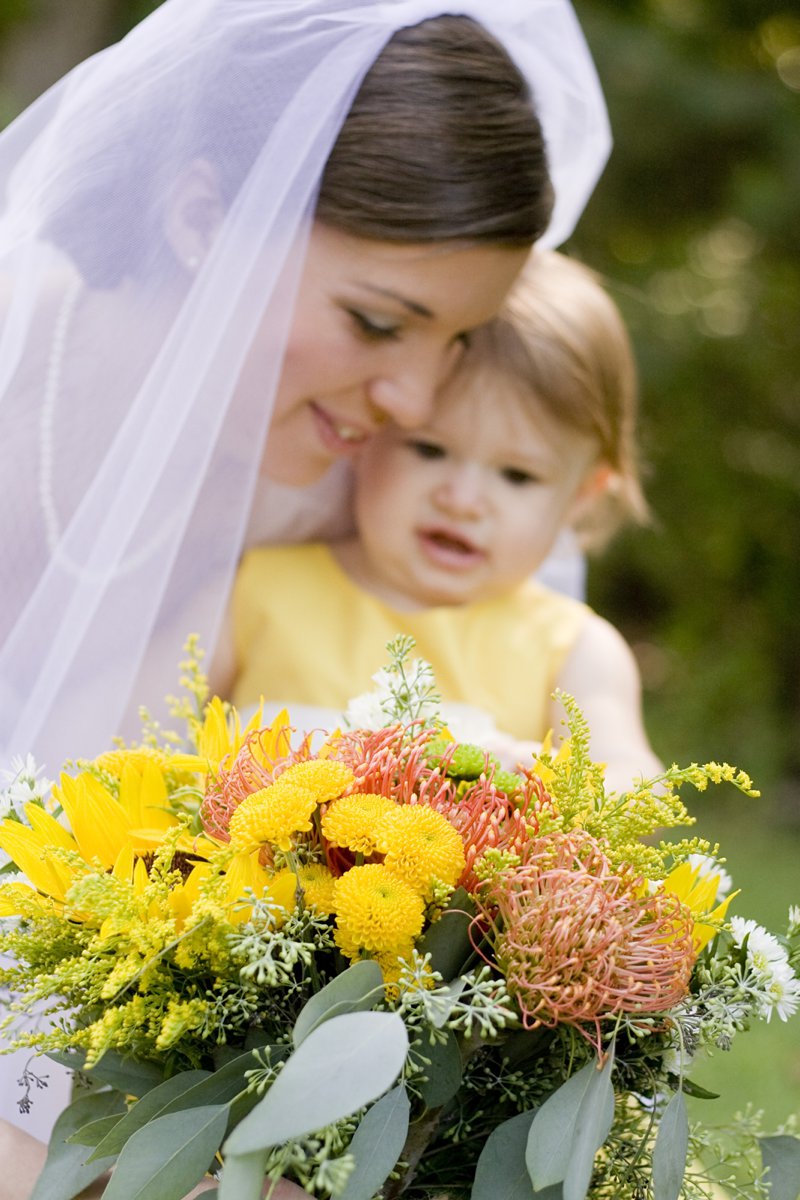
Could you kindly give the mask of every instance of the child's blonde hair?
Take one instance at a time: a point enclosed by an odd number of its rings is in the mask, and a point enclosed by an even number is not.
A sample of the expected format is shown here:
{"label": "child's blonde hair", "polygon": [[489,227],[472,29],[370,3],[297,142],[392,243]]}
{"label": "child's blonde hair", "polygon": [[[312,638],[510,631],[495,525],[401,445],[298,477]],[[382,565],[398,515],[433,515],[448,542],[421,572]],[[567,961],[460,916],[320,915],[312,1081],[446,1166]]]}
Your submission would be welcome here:
{"label": "child's blonde hair", "polygon": [[647,519],[647,506],[641,487],[636,439],[637,373],[630,340],[621,315],[596,274],[583,264],[555,251],[534,250],[498,317],[473,335],[463,366],[469,370],[487,368],[505,375],[518,393],[531,395],[548,416],[598,440],[599,459],[611,468],[612,478],[577,524],[576,530],[584,547],[595,548],[603,544],[623,521],[631,519],[641,522]]}

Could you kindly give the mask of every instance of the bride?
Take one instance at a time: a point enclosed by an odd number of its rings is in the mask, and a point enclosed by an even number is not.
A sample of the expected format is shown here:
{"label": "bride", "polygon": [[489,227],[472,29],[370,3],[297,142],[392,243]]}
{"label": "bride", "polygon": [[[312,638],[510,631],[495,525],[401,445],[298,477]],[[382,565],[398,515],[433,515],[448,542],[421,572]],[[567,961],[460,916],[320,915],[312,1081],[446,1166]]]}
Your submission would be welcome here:
{"label": "bride", "polygon": [[[605,105],[569,0],[461,0],[454,16],[432,0],[167,0],[123,41],[77,67],[0,136],[0,460],[4,491],[0,520],[4,581],[0,620],[0,768],[32,751],[52,776],[67,759],[92,755],[137,726],[137,704],[157,705],[171,687],[187,632],[214,649],[237,561],[247,543],[301,539],[347,529],[347,460],[384,420],[419,423],[471,330],[495,313],[534,242],[555,245],[567,238],[604,164],[609,145]],[[17,1121],[12,1084],[3,1115]]]}

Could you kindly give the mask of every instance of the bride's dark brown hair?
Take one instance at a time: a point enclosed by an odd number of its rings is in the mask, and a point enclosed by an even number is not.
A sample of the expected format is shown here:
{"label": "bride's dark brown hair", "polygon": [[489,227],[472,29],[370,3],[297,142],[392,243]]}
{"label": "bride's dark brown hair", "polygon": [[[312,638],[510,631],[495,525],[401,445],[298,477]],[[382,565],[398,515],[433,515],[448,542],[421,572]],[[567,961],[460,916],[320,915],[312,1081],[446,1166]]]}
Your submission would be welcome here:
{"label": "bride's dark brown hair", "polygon": [[366,75],[330,155],[323,174],[316,217],[353,235],[392,241],[422,242],[458,239],[519,246],[532,244],[547,227],[553,204],[542,133],[527,84],[503,47],[478,24],[466,17],[443,16],[397,31]]}

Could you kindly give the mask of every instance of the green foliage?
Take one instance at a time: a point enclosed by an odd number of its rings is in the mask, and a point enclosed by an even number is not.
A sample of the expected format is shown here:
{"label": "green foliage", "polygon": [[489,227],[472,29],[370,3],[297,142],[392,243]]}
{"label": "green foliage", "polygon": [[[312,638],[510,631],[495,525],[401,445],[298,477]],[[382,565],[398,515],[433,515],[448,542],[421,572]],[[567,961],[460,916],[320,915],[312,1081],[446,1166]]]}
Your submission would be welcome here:
{"label": "green foliage", "polygon": [[796,635],[800,530],[800,416],[796,380],[796,316],[800,291],[800,234],[795,201],[800,185],[798,79],[789,69],[800,40],[800,21],[792,9],[764,0],[738,6],[692,0],[577,0],[576,8],[590,41],[607,97],[616,144],[611,161],[569,247],[604,274],[632,330],[642,377],[642,434],[654,528],[626,533],[590,570],[590,599],[633,640],[644,670],[650,731],[663,758],[684,760],[714,755],[746,761],[765,786],[800,772],[800,752],[794,732],[800,714],[800,641]]}

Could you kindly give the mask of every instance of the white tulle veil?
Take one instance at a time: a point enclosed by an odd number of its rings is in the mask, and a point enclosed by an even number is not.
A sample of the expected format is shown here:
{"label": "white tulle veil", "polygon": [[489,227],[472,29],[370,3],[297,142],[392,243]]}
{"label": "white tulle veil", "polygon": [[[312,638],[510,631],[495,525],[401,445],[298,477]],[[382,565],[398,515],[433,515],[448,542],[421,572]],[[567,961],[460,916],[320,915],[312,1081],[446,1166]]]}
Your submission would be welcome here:
{"label": "white tulle veil", "polygon": [[[95,753],[129,725],[139,701],[154,704],[174,687],[182,642],[191,630],[213,647],[250,512],[291,310],[291,294],[321,171],[361,79],[395,30],[445,12],[473,17],[499,39],[528,79],[545,136],[557,203],[545,241],[555,246],[569,235],[605,161],[610,143],[603,100],[577,20],[564,0],[404,0],[168,0],[122,41],[76,68],[0,135],[0,556],[0,762],[32,750],[53,773],[66,758]],[[236,159],[247,158],[210,251],[197,271],[181,273],[163,235],[163,204],[180,165],[201,157]],[[256,329],[268,314],[270,360],[256,394],[242,395],[233,388]],[[130,263],[147,264],[138,287],[129,285]],[[261,90],[248,90],[256,59]]]}

